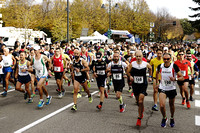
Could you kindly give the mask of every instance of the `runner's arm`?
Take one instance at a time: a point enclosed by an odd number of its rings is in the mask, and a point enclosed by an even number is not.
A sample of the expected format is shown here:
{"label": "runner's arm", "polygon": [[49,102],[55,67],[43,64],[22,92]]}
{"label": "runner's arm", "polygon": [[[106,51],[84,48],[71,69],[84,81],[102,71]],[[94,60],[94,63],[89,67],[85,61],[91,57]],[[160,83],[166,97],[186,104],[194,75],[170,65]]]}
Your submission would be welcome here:
{"label": "runner's arm", "polygon": [[82,63],[85,68],[80,70],[80,71],[84,72],[82,71],[89,71],[90,70],[88,64],[85,60],[82,60]]}
{"label": "runner's arm", "polygon": [[[33,69],[31,65],[30,66],[30,61],[27,61],[27,67],[28,67],[27,71],[29,72],[33,72]],[[17,66],[18,66],[18,65],[17,64]]]}

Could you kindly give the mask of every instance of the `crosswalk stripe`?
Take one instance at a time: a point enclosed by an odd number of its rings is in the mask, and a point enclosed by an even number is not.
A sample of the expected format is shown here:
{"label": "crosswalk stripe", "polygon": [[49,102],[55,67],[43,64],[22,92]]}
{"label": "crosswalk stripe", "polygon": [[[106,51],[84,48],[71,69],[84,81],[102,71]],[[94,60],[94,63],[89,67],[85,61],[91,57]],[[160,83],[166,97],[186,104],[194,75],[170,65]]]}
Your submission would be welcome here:
{"label": "crosswalk stripe", "polygon": [[200,95],[200,92],[199,91],[195,91],[195,95]]}
{"label": "crosswalk stripe", "polygon": [[195,84],[195,88],[199,88],[199,85],[197,84]]}
{"label": "crosswalk stripe", "polygon": [[200,107],[200,100],[195,100],[195,107]]}
{"label": "crosswalk stripe", "polygon": [[196,126],[200,126],[200,116],[195,116],[195,124]]}

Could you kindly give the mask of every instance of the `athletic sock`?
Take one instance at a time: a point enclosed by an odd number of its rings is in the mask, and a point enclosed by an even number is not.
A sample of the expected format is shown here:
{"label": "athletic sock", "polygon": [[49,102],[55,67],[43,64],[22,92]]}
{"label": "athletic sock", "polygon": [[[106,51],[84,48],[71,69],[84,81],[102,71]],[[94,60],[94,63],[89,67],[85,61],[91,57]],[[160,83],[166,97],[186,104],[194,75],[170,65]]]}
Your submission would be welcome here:
{"label": "athletic sock", "polygon": [[104,102],[100,102],[101,107],[103,103]]}
{"label": "athletic sock", "polygon": [[121,95],[120,98],[118,100],[120,103],[121,106],[123,104],[123,100]]}

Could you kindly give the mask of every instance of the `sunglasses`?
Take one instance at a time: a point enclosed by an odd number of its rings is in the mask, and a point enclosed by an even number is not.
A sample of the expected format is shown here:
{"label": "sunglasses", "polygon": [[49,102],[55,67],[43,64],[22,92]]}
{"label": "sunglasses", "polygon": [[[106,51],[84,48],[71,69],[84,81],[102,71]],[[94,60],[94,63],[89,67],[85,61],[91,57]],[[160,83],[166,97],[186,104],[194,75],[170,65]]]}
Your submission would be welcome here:
{"label": "sunglasses", "polygon": [[178,54],[181,55],[185,55],[183,54]]}
{"label": "sunglasses", "polygon": [[186,57],[190,57],[192,56],[188,56]]}
{"label": "sunglasses", "polygon": [[163,60],[170,60],[170,58],[163,58]]}

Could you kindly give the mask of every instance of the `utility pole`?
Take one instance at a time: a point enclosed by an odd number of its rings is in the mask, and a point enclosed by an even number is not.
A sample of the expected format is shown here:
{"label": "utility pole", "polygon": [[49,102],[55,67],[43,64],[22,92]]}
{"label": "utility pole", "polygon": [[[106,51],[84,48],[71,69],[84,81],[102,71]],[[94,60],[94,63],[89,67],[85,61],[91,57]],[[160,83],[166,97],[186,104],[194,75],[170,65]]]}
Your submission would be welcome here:
{"label": "utility pole", "polygon": [[67,43],[69,43],[69,0],[67,0]]}

